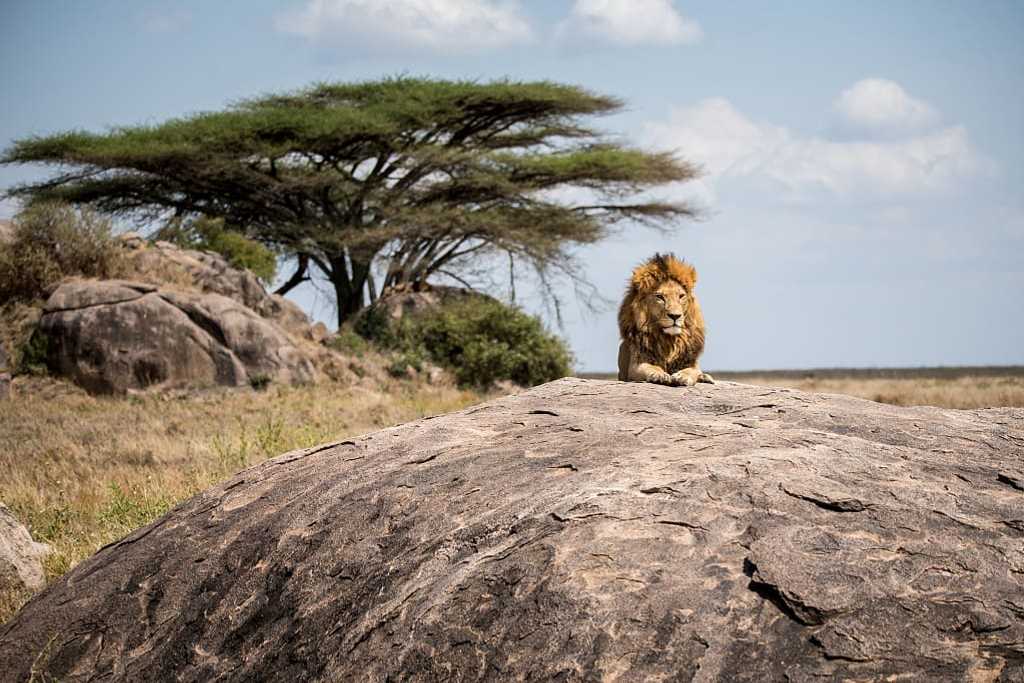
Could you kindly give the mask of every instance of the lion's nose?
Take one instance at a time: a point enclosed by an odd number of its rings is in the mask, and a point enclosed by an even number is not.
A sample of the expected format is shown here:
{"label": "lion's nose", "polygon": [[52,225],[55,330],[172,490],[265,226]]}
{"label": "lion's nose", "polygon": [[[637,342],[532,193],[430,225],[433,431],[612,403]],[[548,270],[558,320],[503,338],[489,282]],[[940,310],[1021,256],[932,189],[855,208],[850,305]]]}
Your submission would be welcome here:
{"label": "lion's nose", "polygon": [[673,323],[678,322],[678,321],[682,316],[682,314],[676,314],[668,313],[668,317],[672,320]]}

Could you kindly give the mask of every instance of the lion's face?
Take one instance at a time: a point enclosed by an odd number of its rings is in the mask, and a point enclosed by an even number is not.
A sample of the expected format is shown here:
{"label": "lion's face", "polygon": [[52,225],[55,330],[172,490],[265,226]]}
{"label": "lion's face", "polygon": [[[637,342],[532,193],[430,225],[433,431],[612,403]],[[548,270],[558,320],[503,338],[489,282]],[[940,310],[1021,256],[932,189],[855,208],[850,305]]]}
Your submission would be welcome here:
{"label": "lion's face", "polygon": [[659,285],[655,290],[646,296],[645,302],[647,310],[647,317],[652,327],[658,327],[664,334],[672,336],[682,334],[690,301],[688,292],[682,285],[674,280],[667,280]]}

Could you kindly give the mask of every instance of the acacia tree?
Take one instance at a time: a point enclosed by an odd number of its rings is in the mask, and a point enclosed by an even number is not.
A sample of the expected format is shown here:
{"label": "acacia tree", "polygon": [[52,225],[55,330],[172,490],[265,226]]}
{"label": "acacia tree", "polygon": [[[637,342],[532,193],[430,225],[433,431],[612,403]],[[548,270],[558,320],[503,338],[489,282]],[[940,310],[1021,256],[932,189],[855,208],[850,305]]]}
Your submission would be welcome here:
{"label": "acacia tree", "polygon": [[[628,147],[584,124],[583,118],[613,113],[623,107],[619,99],[552,82],[465,82],[402,77],[373,82],[317,84],[301,91],[246,100],[219,112],[203,113],[154,125],[116,128],[104,133],[73,131],[18,140],[0,157],[0,163],[40,163],[57,169],[48,180],[14,187],[7,195],[28,201],[61,200],[147,221],[212,217],[297,259],[295,271],[279,294],[310,278],[314,265],[332,283],[340,324],[384,289],[421,284],[438,272],[456,276],[459,265],[491,251],[528,261],[542,276],[554,269],[572,273],[571,247],[600,240],[620,220],[631,219],[665,228],[694,213],[686,204],[634,199],[638,193],[664,183],[690,180],[698,174],[695,167],[669,153],[654,153]],[[582,195],[590,199],[573,203],[564,197]],[[384,280],[374,282],[374,267]]]}

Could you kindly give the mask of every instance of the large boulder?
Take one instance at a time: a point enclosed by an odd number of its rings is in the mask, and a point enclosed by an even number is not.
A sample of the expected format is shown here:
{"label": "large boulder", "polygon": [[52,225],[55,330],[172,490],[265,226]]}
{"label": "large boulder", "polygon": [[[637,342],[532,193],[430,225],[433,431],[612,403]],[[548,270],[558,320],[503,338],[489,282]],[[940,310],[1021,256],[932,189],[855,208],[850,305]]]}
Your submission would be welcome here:
{"label": "large boulder", "polygon": [[0,502],[0,594],[9,594],[27,591],[37,591],[42,588],[45,582],[45,575],[41,560],[51,551],[48,545],[35,542],[26,527],[19,522],[4,504]]}
{"label": "large boulder", "polygon": [[894,407],[851,398],[725,383],[688,389],[567,378],[463,411],[284,455],[242,472],[86,560],[25,606],[0,632],[1,679],[116,680],[587,680],[808,681],[812,680],[1021,681],[1024,675],[1024,409],[965,411]]}
{"label": "large boulder", "polygon": [[42,336],[51,373],[66,377],[93,393],[120,393],[157,387],[240,386],[258,378],[287,383],[314,382],[317,372],[308,354],[277,326],[234,299],[216,294],[205,294],[164,289],[143,282],[113,281],[71,281],[61,284],[46,303],[36,334]]}

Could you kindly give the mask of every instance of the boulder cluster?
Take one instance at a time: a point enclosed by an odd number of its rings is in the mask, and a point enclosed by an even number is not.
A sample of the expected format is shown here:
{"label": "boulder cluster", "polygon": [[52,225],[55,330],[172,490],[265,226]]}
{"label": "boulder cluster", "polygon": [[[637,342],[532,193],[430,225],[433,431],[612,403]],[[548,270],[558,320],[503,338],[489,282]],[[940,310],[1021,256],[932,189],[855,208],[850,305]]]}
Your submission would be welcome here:
{"label": "boulder cluster", "polygon": [[71,280],[61,283],[44,305],[36,333],[51,373],[69,379],[93,393],[117,394],[154,388],[256,385],[269,382],[295,384],[316,382],[322,375],[325,357],[332,355],[320,344],[328,335],[323,323],[312,324],[300,308],[283,297],[270,295],[251,272],[231,267],[220,254],[182,249],[165,241],[149,244],[134,233],[120,237],[130,269],[141,277],[129,280]]}

